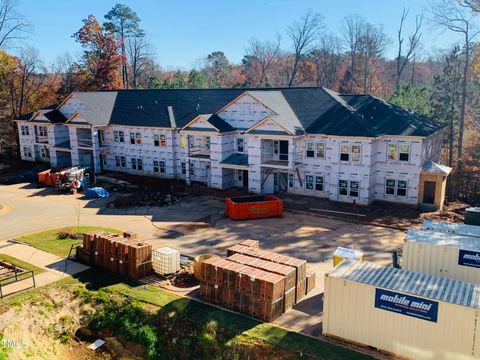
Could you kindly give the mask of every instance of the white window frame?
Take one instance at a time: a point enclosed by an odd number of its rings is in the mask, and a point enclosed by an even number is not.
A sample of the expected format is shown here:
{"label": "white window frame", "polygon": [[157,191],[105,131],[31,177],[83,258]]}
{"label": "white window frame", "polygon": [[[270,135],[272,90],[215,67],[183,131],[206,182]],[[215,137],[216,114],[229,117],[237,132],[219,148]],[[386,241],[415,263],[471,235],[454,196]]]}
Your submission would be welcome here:
{"label": "white window frame", "polygon": [[153,145],[157,147],[161,146],[160,145],[160,135],[158,134],[154,134],[153,136],[154,140],[154,144]]}
{"label": "white window frame", "polygon": [[119,130],[118,133],[119,138],[119,142],[124,143],[124,135],[125,137],[124,131]]}
{"label": "white window frame", "polygon": [[101,143],[105,142],[105,131],[103,130],[98,130],[98,134],[99,140]]}
{"label": "white window frame", "polygon": [[137,170],[139,171],[143,171],[143,160],[140,156],[140,158],[137,158]]}
{"label": "white window frame", "polygon": [[[340,161],[343,162],[350,162],[351,156],[350,145],[348,144],[340,144]],[[346,155],[347,157],[347,159],[342,159],[342,155]],[[345,150],[346,148],[346,152]]]}
{"label": "white window frame", "polygon": [[[399,162],[403,162],[408,163],[410,159],[410,145],[408,144],[399,144],[398,147],[398,160]],[[406,152],[402,152],[402,146],[406,146],[407,147],[407,151]],[[402,154],[405,155],[406,153],[407,157],[407,158],[402,160]]]}
{"label": "white window frame", "polygon": [[160,143],[160,147],[167,147],[166,135],[164,134],[160,134],[159,137]]}
{"label": "white window frame", "polygon": [[195,144],[195,139],[193,135],[187,135],[187,139],[188,145],[189,148],[193,148]]}
{"label": "white window frame", "polygon": [[[362,151],[362,146],[360,145],[351,145],[350,149],[351,151],[350,158],[352,163],[361,163]],[[358,148],[359,150],[359,152],[358,153],[353,151],[354,148]],[[358,154],[358,158],[356,159],[354,158],[354,154]]]}
{"label": "white window frame", "polygon": [[48,136],[48,131],[46,126],[39,126],[37,127],[38,131],[38,136],[44,137]]}
{"label": "white window frame", "polygon": [[114,130],[113,132],[114,138],[114,142],[119,142],[119,132],[118,130]]}
{"label": "white window frame", "polygon": [[142,137],[140,132],[136,132],[135,135],[135,144],[138,145],[142,144]]}
{"label": "white window frame", "polygon": [[289,173],[288,176],[288,187],[292,189],[296,188],[295,187],[295,174],[293,173]]}
{"label": "white window frame", "polygon": [[126,157],[124,156],[120,156],[120,164],[122,165],[119,165],[123,168],[126,168]]}
{"label": "white window frame", "polygon": [[237,181],[242,182],[243,182],[243,170],[236,170],[237,174],[236,174],[237,176],[236,177]]}
{"label": "white window frame", "polygon": [[[408,180],[398,179],[392,179],[390,178],[385,180],[385,196],[392,197],[396,197],[407,198],[408,194]],[[399,194],[399,190],[404,190],[406,194]],[[387,189],[392,189],[393,193],[388,194]],[[405,185],[405,186],[400,187],[398,183],[401,183]],[[393,182],[393,187],[392,185],[388,185],[389,182]]]}
{"label": "white window frame", "polygon": [[312,174],[305,174],[305,190],[310,191],[314,191],[315,187],[315,176]]}
{"label": "white window frame", "polygon": [[209,150],[210,150],[210,144],[211,146],[210,141],[210,136],[207,136],[205,139],[205,148]]}
{"label": "white window frame", "polygon": [[133,157],[131,159],[131,169],[133,170],[137,170],[137,159]]}
{"label": "white window frame", "polygon": [[159,173],[159,160],[155,159],[153,161],[153,172],[158,173]]}
{"label": "white window frame", "polygon": [[236,141],[237,152],[240,153],[244,153],[245,149],[245,142],[243,138],[237,138]]}
{"label": "white window frame", "polygon": [[[349,197],[359,198],[360,192],[360,181],[352,180],[350,181],[349,182],[349,187],[348,191]],[[352,195],[352,191],[355,191],[353,190],[352,189],[352,184],[353,184],[355,183],[357,184],[357,188],[356,191],[357,195]]]}
{"label": "white window frame", "polygon": [[135,145],[135,133],[131,132],[130,133],[130,143],[131,145]]}
{"label": "white window frame", "polygon": [[[338,194],[341,196],[348,196],[349,192],[349,184],[348,180],[340,179],[339,178],[338,185]],[[340,189],[345,190],[345,194],[342,194]],[[342,185],[345,184],[345,186]]]}
{"label": "white window frame", "polygon": [[160,160],[159,163],[159,172],[163,174],[167,173],[166,172],[166,161],[164,160]]}
{"label": "white window frame", "polygon": [[[315,175],[314,188],[315,191],[319,191],[323,192],[324,190],[324,176],[322,175]],[[321,189],[316,188],[320,185],[321,187]],[[319,181],[320,180],[322,181]]]}
{"label": "white window frame", "polygon": [[[315,142],[311,141],[308,141],[306,144],[306,150],[305,154],[306,158],[315,158],[316,154],[316,147]],[[310,152],[311,156],[309,154]]]}
{"label": "white window frame", "polygon": [[[316,142],[315,147],[315,157],[319,159],[325,159],[326,157],[326,143],[322,141],[318,142]],[[319,145],[322,145],[323,147],[324,148],[320,151],[323,151],[323,156],[320,156],[318,155],[319,151]]]}
{"label": "white window frame", "polygon": [[186,162],[182,162],[181,165],[181,171],[182,175],[186,175],[187,174],[186,167]]}
{"label": "white window frame", "polygon": [[195,176],[195,164],[193,162],[189,162],[189,172],[190,176]]}
{"label": "white window frame", "polygon": [[[387,160],[390,161],[394,161],[394,162],[398,161],[398,144],[394,143],[388,143],[387,146]],[[393,154],[394,158],[390,158]],[[391,151],[391,148],[394,149],[394,151]]]}
{"label": "white window frame", "polygon": [[117,167],[121,167],[121,166],[120,156],[119,155],[115,155],[115,166]]}
{"label": "white window frame", "polygon": [[24,153],[24,157],[32,157],[31,148],[27,146],[24,146],[23,149]]}

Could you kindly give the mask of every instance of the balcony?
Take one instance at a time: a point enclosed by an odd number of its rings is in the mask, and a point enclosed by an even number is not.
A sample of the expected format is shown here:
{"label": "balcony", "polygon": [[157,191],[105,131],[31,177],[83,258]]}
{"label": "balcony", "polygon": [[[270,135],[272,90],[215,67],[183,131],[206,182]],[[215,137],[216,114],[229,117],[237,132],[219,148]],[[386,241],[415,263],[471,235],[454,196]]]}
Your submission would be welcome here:
{"label": "balcony", "polygon": [[77,141],[78,147],[89,148],[93,148],[93,142],[91,138],[90,139],[86,138],[77,138]]}
{"label": "balcony", "polygon": [[36,134],[35,137],[35,142],[41,144],[48,144],[48,136],[46,135],[40,135]]}
{"label": "balcony", "polygon": [[194,147],[189,147],[188,152],[188,156],[192,158],[206,159],[210,159],[210,149],[206,147],[198,146],[192,146]]}
{"label": "balcony", "polygon": [[261,162],[262,166],[271,167],[291,168],[302,163],[303,151],[299,150],[294,151],[294,147],[290,146],[289,141],[265,140],[262,144]]}

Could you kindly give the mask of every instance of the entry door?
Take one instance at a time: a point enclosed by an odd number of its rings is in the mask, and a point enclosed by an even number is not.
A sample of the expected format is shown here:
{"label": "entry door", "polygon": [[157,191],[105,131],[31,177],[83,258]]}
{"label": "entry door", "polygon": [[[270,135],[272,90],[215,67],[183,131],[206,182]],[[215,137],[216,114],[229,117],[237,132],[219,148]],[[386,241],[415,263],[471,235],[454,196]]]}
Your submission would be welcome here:
{"label": "entry door", "polygon": [[247,189],[248,189],[248,170],[243,170],[243,179],[242,177],[243,183],[243,187]]}
{"label": "entry door", "polygon": [[282,161],[288,161],[288,141],[280,141],[280,149],[279,160]]}
{"label": "entry door", "polygon": [[280,172],[279,175],[279,192],[286,192],[288,188],[288,173]]}
{"label": "entry door", "polygon": [[103,172],[104,168],[104,156],[103,154],[99,154],[100,166],[100,171]]}
{"label": "entry door", "polygon": [[423,203],[430,204],[434,204],[435,200],[436,184],[436,182],[426,181],[424,183],[424,188]]}

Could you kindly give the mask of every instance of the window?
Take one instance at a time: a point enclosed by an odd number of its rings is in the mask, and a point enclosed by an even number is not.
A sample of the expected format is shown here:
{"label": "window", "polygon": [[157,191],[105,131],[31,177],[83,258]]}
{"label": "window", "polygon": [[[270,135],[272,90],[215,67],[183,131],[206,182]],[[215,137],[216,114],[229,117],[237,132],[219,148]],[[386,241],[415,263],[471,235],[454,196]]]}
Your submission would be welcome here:
{"label": "window", "polygon": [[407,181],[403,180],[398,180],[397,183],[397,196],[407,197]]}
{"label": "window", "polygon": [[206,137],[205,142],[205,147],[206,149],[210,149],[210,137]]}
{"label": "window", "polygon": [[386,195],[389,195],[405,197],[407,196],[407,182],[406,180],[402,180],[386,179],[386,187],[385,191]]}
{"label": "window", "polygon": [[351,150],[352,162],[360,162],[361,158],[361,146],[356,145],[352,145]]}
{"label": "window", "polygon": [[194,163],[191,163],[190,161],[189,166],[189,170],[190,176],[194,176],[195,174],[195,167]]}
{"label": "window", "polygon": [[105,141],[105,134],[104,130],[99,130],[98,133],[99,138],[99,142],[102,143]]}
{"label": "window", "polygon": [[157,173],[159,172],[159,161],[157,160],[153,160],[153,170],[156,174]]}
{"label": "window", "polygon": [[349,161],[350,157],[349,146],[350,145],[344,144],[340,146],[340,160],[343,161]]}
{"label": "window", "polygon": [[23,149],[24,157],[31,157],[31,151],[29,147],[24,147]]}
{"label": "window", "polygon": [[160,139],[158,134],[154,134],[154,146],[160,146]]}
{"label": "window", "polygon": [[237,172],[237,180],[241,182],[243,181],[243,171],[241,170],[236,170]]}
{"label": "window", "polygon": [[319,158],[325,158],[325,143],[321,142],[318,142],[316,145],[316,157]]}
{"label": "window", "polygon": [[159,163],[160,173],[165,173],[166,168],[165,165],[165,161],[160,161]]}
{"label": "window", "polygon": [[138,169],[137,168],[137,162],[136,158],[131,158],[131,168],[134,170]]}
{"label": "window", "polygon": [[124,141],[124,132],[122,131],[118,131],[119,141],[119,142],[123,143]]}
{"label": "window", "polygon": [[166,139],[166,135],[164,134],[160,134],[160,146],[162,147],[166,147],[167,145]]}
{"label": "window", "polygon": [[397,144],[388,144],[388,160],[395,161],[397,160]]}
{"label": "window", "polygon": [[350,192],[349,192],[351,197],[358,197],[359,195],[359,182],[357,181],[350,181]]}
{"label": "window", "polygon": [[237,150],[239,153],[243,153],[244,151],[244,139],[242,138],[238,138],[237,141]]}
{"label": "window", "polygon": [[315,190],[318,191],[323,191],[324,189],[324,180],[323,176],[315,176]]}
{"label": "window", "polygon": [[117,142],[119,142],[119,131],[115,130],[113,133],[114,137],[114,141]]}
{"label": "window", "polygon": [[314,188],[314,176],[312,175],[305,175],[305,186],[307,190],[313,190]]}
{"label": "window", "polygon": [[189,148],[195,147],[194,146],[194,136],[192,135],[188,135],[188,144]]}
{"label": "window", "polygon": [[121,156],[120,158],[121,162],[121,167],[125,168],[126,166],[126,158],[125,156]]}
{"label": "window", "polygon": [[400,144],[399,147],[399,161],[403,161],[408,162],[409,160],[409,145],[405,144]]}
{"label": "window", "polygon": [[314,143],[312,142],[307,142],[306,151],[306,157],[309,158],[314,158],[315,154],[314,147]]}
{"label": "window", "polygon": [[43,136],[43,137],[47,136],[47,127],[43,126],[39,126],[38,129],[38,134],[39,136]]}
{"label": "window", "polygon": [[288,187],[290,188],[294,188],[294,179],[295,177],[293,173],[289,173],[288,176]]}
{"label": "window", "polygon": [[130,144],[135,144],[135,133],[130,133]]}
{"label": "window", "polygon": [[140,133],[136,133],[135,136],[135,144],[141,144],[141,135]]}
{"label": "window", "polygon": [[41,158],[45,159],[48,158],[49,158],[49,153],[48,149],[47,149],[44,147],[43,146],[40,150],[40,154]]}
{"label": "window", "polygon": [[115,165],[116,167],[120,167],[120,156],[116,155],[115,158]]}
{"label": "window", "polygon": [[273,153],[275,154],[279,154],[279,141],[274,141],[273,144]]}
{"label": "window", "polygon": [[181,164],[181,171],[183,175],[186,175],[186,164],[187,163],[183,162]]}
{"label": "window", "polygon": [[137,169],[140,171],[144,170],[143,169],[143,161],[140,157],[138,160],[137,158]]}
{"label": "window", "polygon": [[339,194],[340,195],[348,195],[348,181],[344,180],[339,180],[339,186],[338,184],[339,190],[338,188]]}
{"label": "window", "polygon": [[29,127],[27,126],[21,126],[21,134],[25,136],[28,136],[29,134]]}
{"label": "window", "polygon": [[395,195],[396,181],[397,180],[391,179],[387,179],[386,182],[386,186],[385,193],[388,195]]}

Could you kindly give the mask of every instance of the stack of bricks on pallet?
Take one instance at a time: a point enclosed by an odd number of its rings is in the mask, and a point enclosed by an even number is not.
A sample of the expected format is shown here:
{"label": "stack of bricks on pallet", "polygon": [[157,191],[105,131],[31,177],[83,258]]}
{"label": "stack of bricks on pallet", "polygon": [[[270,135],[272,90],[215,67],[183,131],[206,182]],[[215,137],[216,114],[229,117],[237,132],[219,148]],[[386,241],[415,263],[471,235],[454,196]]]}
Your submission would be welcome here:
{"label": "stack of bricks on pallet", "polygon": [[285,285],[285,276],[272,273],[234,262],[227,259],[222,259],[218,257],[214,257],[208,259],[201,263],[201,280],[200,290],[201,298],[212,303],[220,305],[229,309],[235,310],[266,321],[273,321],[283,313]]}
{"label": "stack of bricks on pallet", "polygon": [[248,247],[238,244],[227,249],[227,257],[238,253],[244,255],[265,260],[268,261],[281,264],[295,268],[296,272],[296,277],[295,286],[296,290],[295,301],[297,303],[306,295],[307,291],[306,261],[288,256],[278,254],[270,251],[262,250],[258,248]]}
{"label": "stack of bricks on pallet", "polygon": [[77,249],[77,256],[81,261],[102,267],[112,272],[121,274],[130,278],[137,279],[143,278],[151,273],[152,266],[151,261],[152,245],[138,240],[138,234],[134,233],[126,232],[122,235],[103,232],[96,232],[94,233],[87,233],[83,234],[83,246]]}

